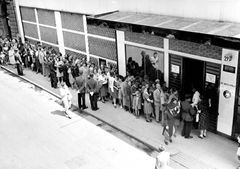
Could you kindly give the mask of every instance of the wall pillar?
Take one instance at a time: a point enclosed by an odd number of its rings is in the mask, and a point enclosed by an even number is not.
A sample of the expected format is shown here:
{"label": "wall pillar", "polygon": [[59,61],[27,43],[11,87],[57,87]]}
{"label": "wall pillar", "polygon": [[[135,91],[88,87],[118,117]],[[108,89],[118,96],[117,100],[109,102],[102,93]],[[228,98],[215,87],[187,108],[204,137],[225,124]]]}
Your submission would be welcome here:
{"label": "wall pillar", "polygon": [[56,24],[57,34],[59,49],[59,51],[63,54],[61,55],[65,55],[64,41],[62,27],[61,15],[59,11],[54,11]]}
{"label": "wall pillar", "polygon": [[126,75],[126,63],[127,65],[126,61],[125,48],[125,38],[124,31],[122,31],[116,30],[116,35],[117,45],[117,49],[118,69],[119,75],[123,76],[124,78]]}
{"label": "wall pillar", "polygon": [[88,38],[87,27],[87,20],[86,15],[83,15],[83,25],[84,31],[85,45],[86,49],[87,61],[91,60],[90,59],[89,48]]}
{"label": "wall pillar", "polygon": [[38,9],[34,8],[35,16],[37,26],[38,38],[38,39],[41,44],[41,37],[40,30],[38,17],[37,10]]}
{"label": "wall pillar", "polygon": [[169,51],[168,53],[169,49],[169,39],[164,38],[164,81],[166,82],[166,86],[169,87]]}

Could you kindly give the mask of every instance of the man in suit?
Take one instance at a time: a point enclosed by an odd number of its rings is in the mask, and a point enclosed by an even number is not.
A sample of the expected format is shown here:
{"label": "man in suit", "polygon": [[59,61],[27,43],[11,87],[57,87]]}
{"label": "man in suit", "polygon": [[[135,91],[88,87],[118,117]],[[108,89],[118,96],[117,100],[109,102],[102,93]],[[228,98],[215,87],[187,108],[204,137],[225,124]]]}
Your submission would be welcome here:
{"label": "man in suit", "polygon": [[90,78],[87,82],[87,91],[88,89],[90,99],[91,107],[92,110],[95,111],[99,109],[97,105],[97,81],[93,79],[93,74],[90,74]]}
{"label": "man in suit", "polygon": [[156,88],[153,93],[154,102],[154,106],[156,121],[159,122],[159,118],[161,107],[161,88],[160,84],[157,83],[156,86]]}
{"label": "man in suit", "polygon": [[88,108],[85,103],[85,95],[86,89],[85,91],[86,82],[85,78],[83,76],[83,72],[81,71],[79,71],[79,75],[76,79],[76,83],[78,91],[78,102],[79,110]]}
{"label": "man in suit", "polygon": [[191,131],[194,118],[195,114],[196,116],[196,111],[195,111],[193,106],[190,104],[191,100],[191,94],[186,94],[185,96],[185,100],[181,103],[182,111],[182,117],[184,124],[182,132],[182,136],[184,136],[186,138],[192,138],[194,137],[190,136]]}

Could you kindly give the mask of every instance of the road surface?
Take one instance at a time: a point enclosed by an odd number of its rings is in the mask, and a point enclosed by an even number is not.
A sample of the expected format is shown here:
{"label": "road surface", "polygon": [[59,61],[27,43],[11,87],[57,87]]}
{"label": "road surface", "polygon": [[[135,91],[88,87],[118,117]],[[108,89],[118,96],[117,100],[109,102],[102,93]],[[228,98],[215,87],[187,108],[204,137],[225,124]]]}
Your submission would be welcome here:
{"label": "road surface", "polygon": [[56,98],[43,91],[39,90],[32,85],[23,81],[16,77],[11,76],[4,71],[0,71],[0,168],[5,169],[91,169],[149,169],[154,169],[155,159],[144,152],[130,145],[118,138],[98,127],[94,124],[83,118],[77,114],[71,113],[72,119],[64,118],[63,109],[59,104]]}

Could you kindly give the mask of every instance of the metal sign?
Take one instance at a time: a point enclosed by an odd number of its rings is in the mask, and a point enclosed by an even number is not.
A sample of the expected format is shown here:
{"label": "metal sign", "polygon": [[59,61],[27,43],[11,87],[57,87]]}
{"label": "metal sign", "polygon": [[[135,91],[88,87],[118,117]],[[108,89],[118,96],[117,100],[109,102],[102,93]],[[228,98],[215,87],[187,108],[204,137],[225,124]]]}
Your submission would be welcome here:
{"label": "metal sign", "polygon": [[236,89],[237,71],[236,72],[238,65],[238,51],[226,49],[222,49],[222,62],[221,75],[220,84],[219,105],[219,113],[217,130],[220,132],[225,134],[231,136],[233,123],[234,108],[235,98]]}

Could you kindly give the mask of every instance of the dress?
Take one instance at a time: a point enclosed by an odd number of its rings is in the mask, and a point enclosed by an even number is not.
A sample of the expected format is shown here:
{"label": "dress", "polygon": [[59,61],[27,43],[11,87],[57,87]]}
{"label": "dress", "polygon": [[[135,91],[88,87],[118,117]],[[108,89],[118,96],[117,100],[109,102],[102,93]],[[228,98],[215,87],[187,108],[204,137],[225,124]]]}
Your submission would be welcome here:
{"label": "dress", "polygon": [[69,67],[68,70],[69,81],[71,85],[75,82],[75,79],[73,77],[71,67]]}
{"label": "dress", "polygon": [[200,130],[204,130],[208,128],[208,118],[209,120],[208,113],[208,108],[206,102],[207,101],[201,101],[198,105],[198,110],[202,111],[201,112],[199,115],[199,128]]}
{"label": "dress", "polygon": [[123,96],[122,94],[123,98],[123,106],[130,108],[131,102],[131,97],[130,99],[131,95],[131,87],[127,84],[126,80],[124,83],[123,81],[123,87],[122,85],[123,89],[122,88],[123,92]]}
{"label": "dress", "polygon": [[63,77],[63,71],[59,71],[61,70],[59,68],[63,65],[62,61],[58,61],[57,63],[56,61],[56,69],[57,67],[56,71],[56,75],[59,79],[59,77]]}
{"label": "dress", "polygon": [[9,59],[10,64],[15,65],[13,64],[17,64],[16,63],[14,56],[14,50],[11,49],[11,51],[10,49],[8,53]]}
{"label": "dress", "polygon": [[109,90],[110,94],[114,99],[118,97],[118,90],[116,86],[116,79],[114,77],[110,76],[109,79]]}
{"label": "dress", "polygon": [[107,80],[105,75],[100,75],[99,78],[99,83],[101,87],[100,88],[100,97],[104,97],[107,96],[107,90],[108,92],[107,85]]}
{"label": "dress", "polygon": [[144,102],[144,113],[148,115],[151,114],[152,114],[153,110],[152,103],[148,101],[149,99],[150,94],[147,92],[147,89],[145,89],[143,94]]}

